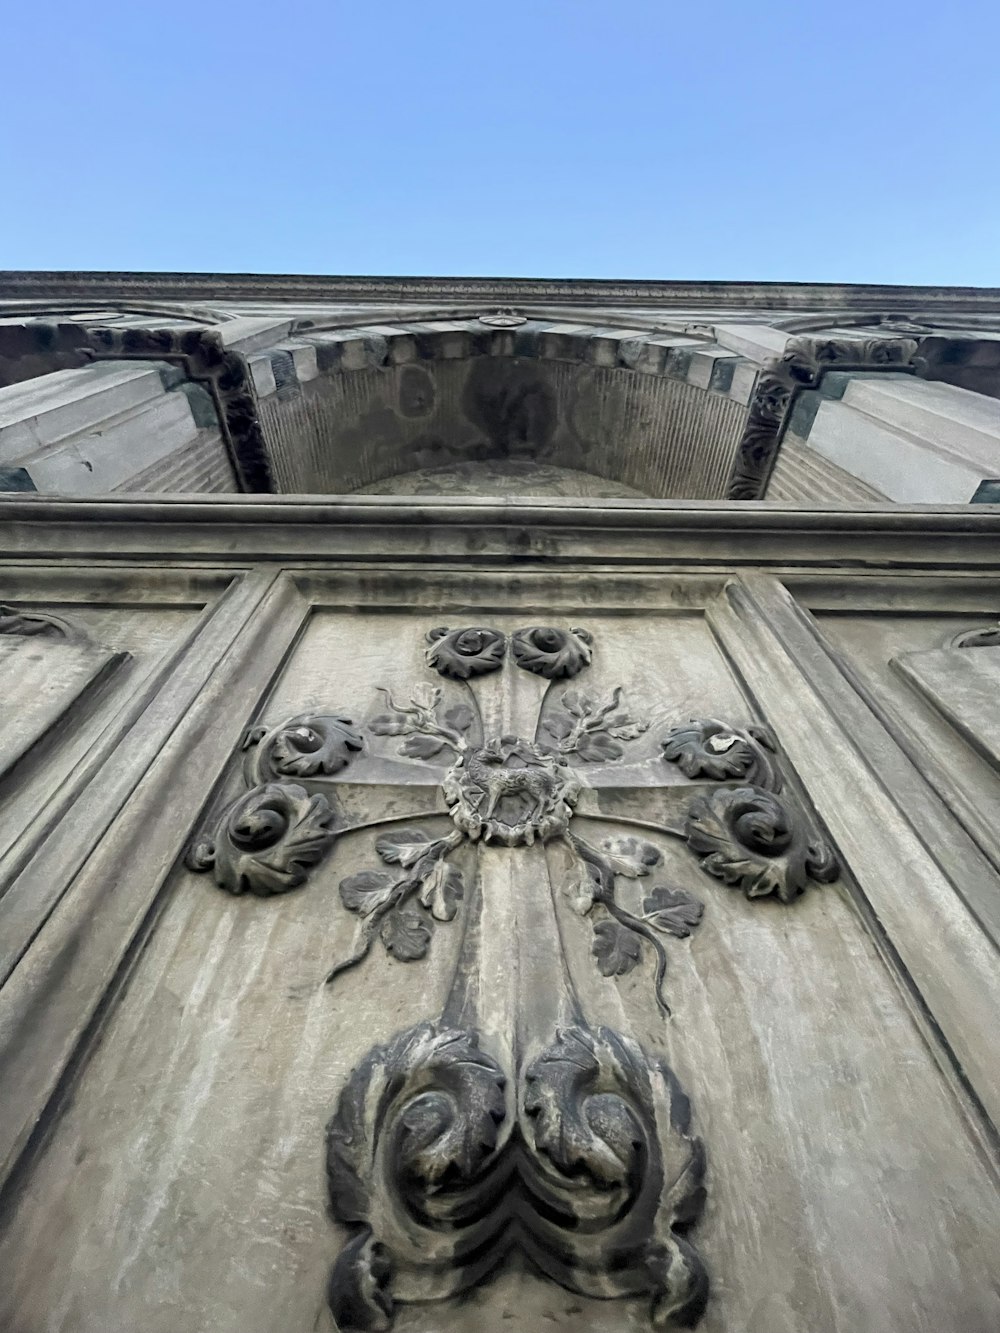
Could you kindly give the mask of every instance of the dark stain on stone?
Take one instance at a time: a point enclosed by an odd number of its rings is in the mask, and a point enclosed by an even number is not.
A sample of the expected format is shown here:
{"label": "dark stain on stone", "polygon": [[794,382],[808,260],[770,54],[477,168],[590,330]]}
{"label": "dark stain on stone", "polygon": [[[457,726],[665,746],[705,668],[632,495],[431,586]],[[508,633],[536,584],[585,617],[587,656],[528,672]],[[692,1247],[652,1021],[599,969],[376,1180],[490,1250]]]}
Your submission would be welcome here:
{"label": "dark stain on stone", "polygon": [[463,393],[462,406],[467,419],[482,430],[494,447],[494,457],[542,458],[556,430],[558,409],[553,389],[541,379],[535,366],[516,360],[483,359],[473,362]]}
{"label": "dark stain on stone", "polygon": [[412,365],[402,367],[399,375],[398,402],[400,413],[406,418],[417,418],[427,416],[433,413],[436,401],[436,392],[433,377],[420,367]]}

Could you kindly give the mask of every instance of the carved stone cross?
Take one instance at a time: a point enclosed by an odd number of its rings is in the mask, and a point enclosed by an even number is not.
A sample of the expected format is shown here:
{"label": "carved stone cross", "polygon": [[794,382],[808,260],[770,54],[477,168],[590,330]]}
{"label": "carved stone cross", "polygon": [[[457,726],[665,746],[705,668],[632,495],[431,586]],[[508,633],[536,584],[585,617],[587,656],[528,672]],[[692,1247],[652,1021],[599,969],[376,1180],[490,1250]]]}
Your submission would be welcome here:
{"label": "carved stone cross", "polygon": [[[686,938],[702,919],[702,904],[682,888],[652,885],[637,916],[617,896],[622,880],[651,879],[663,858],[647,831],[683,839],[707,872],[748,894],[794,899],[809,882],[834,879],[837,863],[783,792],[780,768],[769,733],[704,719],[671,730],[657,759],[628,765],[626,748],[648,728],[624,710],[620,687],[601,700],[565,684],[590,666],[592,638],[584,631],[533,625],[508,636],[485,626],[428,633],[427,667],[460,686],[466,699],[446,707],[440,683],[421,682],[366,725],[372,737],[398,737],[399,759],[380,758],[353,721],[333,713],[306,714],[249,732],[245,746],[246,794],[226,808],[189,851],[188,863],[231,892],[278,893],[301,886],[341,832],[376,826],[379,867],[340,881],[341,902],[358,917],[354,947],[327,978],[361,962],[377,939],[400,962],[425,957],[437,926],[462,915],[463,939],[444,1012],[372,1050],[350,1077],[327,1129],[328,1180],[334,1216],[354,1232],[332,1269],[328,1301],[341,1330],[389,1329],[396,1303],[440,1300],[478,1283],[515,1248],[559,1284],[588,1297],[650,1297],[654,1328],[691,1328],[708,1301],[706,1270],[686,1237],[704,1203],[704,1150],[691,1132],[689,1102],[668,1067],[623,1034],[587,1022],[562,949],[560,913],[571,909],[594,922],[593,956],[604,975],[625,974],[653,952],[656,1000],[665,1012],[666,937]],[[470,842],[477,848],[477,870],[470,885],[449,857]],[[559,886],[551,882],[546,846],[563,847],[568,872]],[[623,825],[623,834],[594,843],[587,830],[594,819]],[[403,813],[371,817],[373,782],[383,797],[375,805]],[[447,832],[413,826],[431,815]]]}

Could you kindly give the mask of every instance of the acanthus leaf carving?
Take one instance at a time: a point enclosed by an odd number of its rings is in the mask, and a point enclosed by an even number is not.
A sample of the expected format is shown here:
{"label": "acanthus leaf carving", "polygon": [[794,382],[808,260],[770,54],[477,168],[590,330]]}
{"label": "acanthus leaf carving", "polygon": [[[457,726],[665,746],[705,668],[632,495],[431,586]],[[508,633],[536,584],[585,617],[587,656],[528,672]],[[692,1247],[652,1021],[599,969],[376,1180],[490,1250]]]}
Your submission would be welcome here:
{"label": "acanthus leaf carving", "polygon": [[329,1286],[330,1307],[342,1333],[389,1328],[397,1303],[444,1298],[475,1284],[513,1245],[524,1250],[538,1268],[572,1291],[597,1298],[648,1297],[657,1328],[691,1327],[708,1300],[705,1268],[683,1234],[698,1218],[704,1199],[704,1151],[690,1131],[689,1104],[672,1073],[619,1033],[579,1023],[558,1027],[551,1042],[518,1073],[519,1095],[508,1093],[514,1082],[473,1031],[425,1022],[372,1050],[349,1078],[327,1129],[327,1172],[333,1216],[354,1231],[334,1266]]}
{"label": "acanthus leaf carving", "polygon": [[259,896],[277,895],[299,887],[305,882],[309,869],[320,862],[335,838],[333,809],[323,795],[311,795],[300,785],[274,782],[256,786],[224,809],[213,827],[199,835],[187,853],[186,863],[192,871],[212,871],[216,884],[236,895],[249,891]]}
{"label": "acanthus leaf carving", "polygon": [[730,885],[740,887],[748,898],[773,895],[788,903],[804,891],[810,879],[822,883],[833,881],[839,872],[835,855],[825,842],[811,839],[805,825],[776,794],[751,786],[714,790],[693,800],[684,829],[689,847],[700,858],[703,870]]}
{"label": "acanthus leaf carving", "polygon": [[[661,1062],[651,1061],[637,1044],[610,1029],[575,1025],[558,1028],[555,1039],[525,1070],[522,1133],[531,1170],[556,1208],[556,1226],[540,1219],[538,1229],[553,1245],[541,1266],[569,1288],[594,1297],[650,1295],[657,1328],[681,1328],[695,1325],[707,1304],[708,1280],[704,1265],[683,1234],[699,1217],[704,1203],[704,1149],[690,1131],[690,1107],[673,1074]],[[667,1123],[657,1123],[656,1100],[668,1102]]]}
{"label": "acanthus leaf carving", "polygon": [[[479,1275],[470,1260],[482,1236],[475,1217],[492,1191],[482,1167],[495,1153],[507,1118],[506,1077],[499,1064],[481,1050],[476,1033],[425,1022],[372,1050],[347,1081],[327,1129],[327,1176],[332,1213],[337,1220],[357,1230],[334,1265],[328,1290],[331,1309],[341,1331],[388,1329],[394,1308],[393,1278],[403,1271],[409,1283],[397,1294],[402,1300],[458,1293]],[[420,1281],[423,1265],[439,1271]],[[426,1263],[427,1251],[448,1263]]]}

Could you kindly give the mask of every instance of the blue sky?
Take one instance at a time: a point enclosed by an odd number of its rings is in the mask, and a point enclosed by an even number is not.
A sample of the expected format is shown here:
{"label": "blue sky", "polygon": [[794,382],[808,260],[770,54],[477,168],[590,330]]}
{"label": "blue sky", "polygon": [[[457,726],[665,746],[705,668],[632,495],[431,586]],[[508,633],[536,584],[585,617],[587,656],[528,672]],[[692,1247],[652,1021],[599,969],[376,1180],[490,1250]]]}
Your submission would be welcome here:
{"label": "blue sky", "polygon": [[330,273],[683,278],[1000,285],[1000,6],[980,0],[799,4],[725,0],[409,0],[132,4],[53,1],[7,8],[4,23],[1,267]]}

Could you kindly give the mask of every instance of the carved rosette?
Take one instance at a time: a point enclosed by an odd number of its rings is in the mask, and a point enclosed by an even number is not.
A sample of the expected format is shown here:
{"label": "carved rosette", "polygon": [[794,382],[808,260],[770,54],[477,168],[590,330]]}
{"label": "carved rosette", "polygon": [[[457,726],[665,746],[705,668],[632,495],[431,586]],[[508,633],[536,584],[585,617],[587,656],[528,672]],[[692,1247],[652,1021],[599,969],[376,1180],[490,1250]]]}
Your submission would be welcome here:
{"label": "carved rosette", "polygon": [[247,757],[245,768],[248,785],[254,785],[290,778],[328,777],[342,770],[363,747],[362,736],[350,718],[330,713],[302,713],[272,728],[258,727],[250,731],[244,741]]}
{"label": "carved rosette", "polygon": [[187,853],[186,865],[197,872],[212,871],[216,884],[234,894],[251,892],[261,897],[283,893],[303,885],[309,869],[322,859],[334,839],[334,813],[324,795],[310,795],[303,787],[289,783],[268,783],[252,789],[223,810],[214,827],[201,833]]}
{"label": "carved rosette", "polygon": [[781,790],[781,778],[774,760],[775,740],[767,728],[756,726],[745,729],[714,719],[693,719],[688,723],[674,727],[662,742],[665,761],[677,764],[686,777],[719,780],[735,779],[776,792]]}
{"label": "carved rosette", "polygon": [[561,1030],[513,1084],[472,1031],[423,1023],[371,1052],[346,1085],[327,1131],[327,1168],[333,1216],[356,1231],[332,1268],[328,1303],[342,1332],[389,1329],[397,1303],[443,1299],[475,1284],[515,1245],[543,1272],[572,1291],[597,1298],[652,1297],[654,1328],[691,1327],[708,1299],[705,1269],[683,1235],[703,1206],[704,1153],[690,1133],[688,1104],[673,1075],[616,1032],[574,1024]]}
{"label": "carved rosette", "polygon": [[826,842],[810,839],[808,828],[775,793],[749,787],[719,789],[695,799],[690,808],[684,830],[690,849],[700,857],[703,870],[730,885],[741,887],[748,898],[772,895],[787,903],[803,892],[810,879],[822,883],[833,881],[839,872],[836,857]]}
{"label": "carved rosette", "polygon": [[529,845],[565,832],[582,786],[563,757],[519,738],[503,737],[460,755],[442,782],[442,792],[456,826],[472,839],[512,846]]}
{"label": "carved rosette", "polygon": [[522,669],[549,679],[563,679],[575,676],[592,661],[592,635],[581,629],[565,630],[549,626],[537,626],[517,630],[511,638],[511,648],[516,665]]}
{"label": "carved rosette", "polygon": [[427,636],[428,646],[424,652],[428,665],[447,678],[465,680],[493,672],[502,666],[506,650],[506,636],[501,632],[490,628],[478,627],[451,630],[445,627],[430,630]]}

